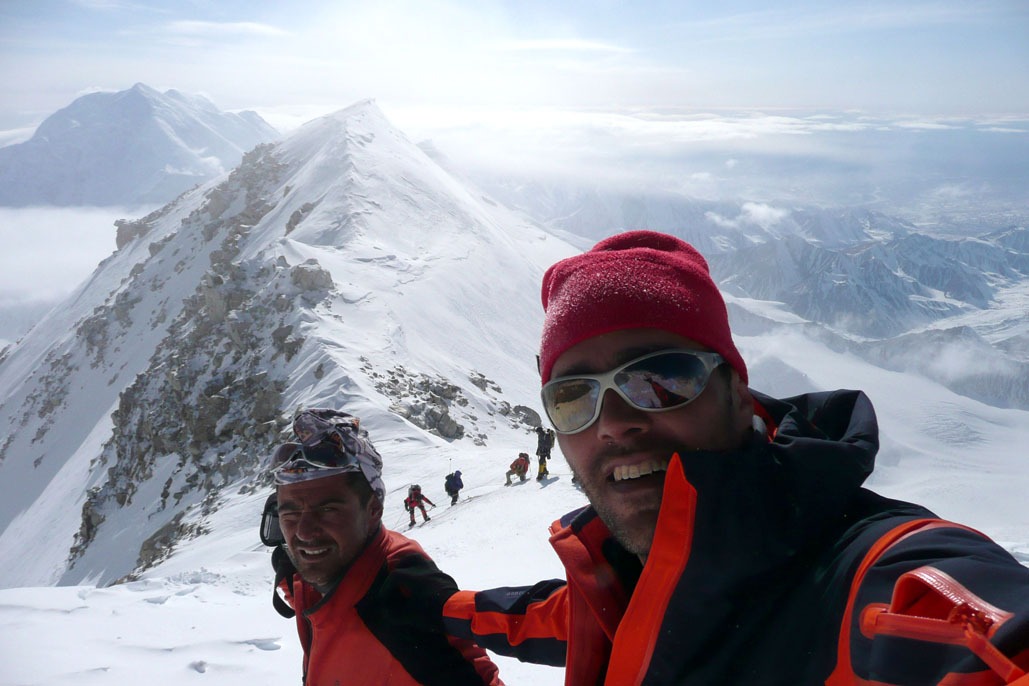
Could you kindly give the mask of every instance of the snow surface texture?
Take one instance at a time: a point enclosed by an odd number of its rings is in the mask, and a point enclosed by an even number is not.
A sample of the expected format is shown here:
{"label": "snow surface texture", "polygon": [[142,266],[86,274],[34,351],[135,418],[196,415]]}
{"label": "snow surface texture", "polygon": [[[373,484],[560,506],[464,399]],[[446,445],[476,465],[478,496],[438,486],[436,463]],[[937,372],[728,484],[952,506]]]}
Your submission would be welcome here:
{"label": "snow surface texture", "polygon": [[[385,121],[373,103],[362,103],[304,128],[279,145],[257,150],[230,176],[217,179],[128,227],[130,237],[75,293],[0,358],[0,624],[0,685],[154,683],[283,684],[300,678],[300,652],[293,623],[271,609],[271,568],[256,531],[268,485],[256,479],[262,458],[296,405],[342,407],[360,416],[385,461],[386,526],[407,532],[401,494],[416,481],[437,504],[430,522],[408,532],[465,589],[527,584],[564,575],[547,541],[549,523],[584,503],[558,450],[551,464],[552,480],[502,487],[509,462],[521,451],[534,452],[538,383],[532,361],[540,325],[538,286],[544,268],[577,247],[505,211],[445,173]],[[884,495],[921,502],[940,515],[981,529],[1029,565],[1029,474],[1023,451],[1029,440],[1029,411],[988,405],[915,374],[878,367],[782,304],[735,294],[727,296],[754,388],[777,396],[844,387],[865,389],[878,409],[884,444],[870,485]],[[955,305],[963,324],[998,342],[1024,336],[1024,291],[1013,276],[981,326],[969,305]],[[561,670],[497,659],[508,684],[560,684]],[[453,508],[443,492],[443,476],[460,468],[467,488]]]}
{"label": "snow surface texture", "polygon": [[[173,557],[135,582],[106,588],[88,586],[0,589],[0,683],[5,686],[118,685],[143,680],[155,686],[214,683],[220,686],[272,686],[299,681],[301,654],[293,621],[280,618],[271,607],[271,571],[268,554],[256,537],[265,491],[239,500],[213,517],[211,534],[186,544]],[[398,441],[379,445],[387,466],[387,486],[393,494],[383,522],[419,541],[441,566],[466,589],[525,584],[548,578],[563,578],[563,571],[546,540],[549,520],[584,503],[559,452],[550,463],[552,478],[543,484],[531,480],[504,488],[504,472],[518,449],[531,449],[534,437],[526,435],[522,443],[495,450],[426,446],[416,448]],[[1019,512],[1027,485],[1017,445],[1028,438],[1023,413],[1015,413],[1009,420],[1023,419],[1022,429],[995,458],[992,475],[975,467],[993,451],[975,446],[964,456],[965,466],[945,465],[923,472],[940,458],[920,452],[894,466],[881,466],[874,479],[881,493],[931,502],[939,514],[973,523],[988,533],[1008,536],[1006,547],[1029,565],[1029,523],[1004,521],[1001,514]],[[887,420],[886,430],[894,437],[884,456],[906,454],[910,445],[937,446],[943,443],[914,428],[933,415],[916,409]],[[496,657],[506,684],[562,685],[562,670]],[[432,520],[409,531],[400,493],[411,482],[419,482],[438,507],[428,510]],[[831,353],[793,341],[773,341],[794,353],[819,375],[836,362]],[[459,467],[466,483],[458,505],[451,507],[443,490],[443,474]],[[869,374],[873,397],[883,397],[875,371],[858,363],[853,375]],[[890,415],[905,403],[879,402]],[[762,363],[756,372],[761,381],[769,380]],[[753,353],[752,341],[744,341],[744,354]],[[903,375],[893,375],[897,384],[907,383]],[[904,391],[902,397],[930,398]],[[913,416],[916,422],[905,429],[904,423]]]}

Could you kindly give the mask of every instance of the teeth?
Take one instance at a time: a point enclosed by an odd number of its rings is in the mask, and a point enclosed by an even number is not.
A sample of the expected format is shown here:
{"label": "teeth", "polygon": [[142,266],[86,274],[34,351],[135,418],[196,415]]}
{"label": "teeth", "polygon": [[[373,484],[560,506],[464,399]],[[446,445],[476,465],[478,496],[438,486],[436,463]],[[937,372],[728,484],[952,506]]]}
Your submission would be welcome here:
{"label": "teeth", "polygon": [[302,549],[301,551],[304,555],[309,556],[315,556],[325,554],[328,550],[328,548],[320,548],[318,549]]}
{"label": "teeth", "polygon": [[668,464],[668,460],[657,461],[649,460],[638,464],[626,465],[622,465],[615,468],[612,475],[615,482],[619,481],[635,479],[656,472],[667,470]]}

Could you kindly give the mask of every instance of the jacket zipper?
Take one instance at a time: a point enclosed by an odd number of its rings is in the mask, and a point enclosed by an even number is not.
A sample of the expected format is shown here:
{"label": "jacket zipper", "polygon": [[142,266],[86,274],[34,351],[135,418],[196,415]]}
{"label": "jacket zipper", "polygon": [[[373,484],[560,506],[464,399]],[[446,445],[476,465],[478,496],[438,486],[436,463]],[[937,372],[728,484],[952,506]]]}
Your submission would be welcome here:
{"label": "jacket zipper", "polygon": [[[1027,675],[988,640],[1012,614],[994,606],[982,599],[944,572],[930,566],[924,566],[904,574],[898,579],[891,604],[873,603],[863,609],[860,616],[861,633],[870,639],[877,635],[893,636],[932,642],[966,646],[1007,683]],[[906,598],[920,598],[930,593],[937,602],[933,608],[935,616],[918,616],[904,610]]]}

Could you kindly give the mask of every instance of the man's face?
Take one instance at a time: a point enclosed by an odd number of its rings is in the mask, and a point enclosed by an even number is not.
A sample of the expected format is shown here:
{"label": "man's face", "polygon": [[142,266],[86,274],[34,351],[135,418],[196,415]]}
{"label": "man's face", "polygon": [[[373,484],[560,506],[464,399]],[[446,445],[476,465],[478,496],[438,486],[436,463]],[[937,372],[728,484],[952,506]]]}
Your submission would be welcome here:
{"label": "man's face", "polygon": [[[645,559],[650,550],[659,511],[666,467],[674,451],[686,460],[690,450],[731,450],[741,445],[752,422],[753,402],[748,389],[734,371],[728,384],[725,373],[715,370],[702,394],[684,407],[658,413],[644,412],[628,404],[613,391],[606,391],[598,420],[582,432],[569,435],[557,434],[561,450],[578,478],[591,503],[617,540],[628,550]],[[590,338],[570,348],[558,357],[553,368],[552,378],[569,375],[603,373],[644,354],[671,348],[704,349],[695,342],[678,335],[655,329],[628,329]]]}
{"label": "man's face", "polygon": [[378,499],[371,495],[363,505],[357,492],[350,484],[351,474],[339,474],[277,487],[278,507],[280,523],[291,559],[303,579],[314,586],[323,589],[331,585],[360,554],[381,520],[382,508]]}

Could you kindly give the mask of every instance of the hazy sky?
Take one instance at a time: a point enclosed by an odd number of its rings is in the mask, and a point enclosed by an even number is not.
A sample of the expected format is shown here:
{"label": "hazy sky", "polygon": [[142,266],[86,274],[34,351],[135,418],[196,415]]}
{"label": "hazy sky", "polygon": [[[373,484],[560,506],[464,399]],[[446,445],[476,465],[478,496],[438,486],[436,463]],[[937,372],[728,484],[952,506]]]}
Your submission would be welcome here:
{"label": "hazy sky", "polygon": [[[924,206],[981,217],[988,211],[1002,224],[1025,203],[1029,164],[1029,2],[1022,0],[863,0],[762,3],[751,0],[630,2],[613,0],[322,0],[300,3],[256,0],[0,0],[0,146],[26,140],[43,119],[87,92],[124,90],[136,83],[207,96],[223,110],[254,109],[282,132],[363,99],[374,98],[390,120],[416,142],[430,137],[451,159],[584,180],[667,189],[699,197],[903,204],[913,217]],[[0,213],[0,233],[13,265],[5,269],[16,293],[39,280],[25,277],[27,259],[12,248],[26,215]],[[74,246],[95,232],[101,256],[112,248],[110,218],[97,216],[99,229],[78,232]],[[56,288],[77,273],[48,258],[46,266],[68,276],[43,280]],[[67,225],[59,212],[52,219],[33,215],[31,225]],[[85,276],[96,258],[81,257]]]}
{"label": "hazy sky", "polygon": [[137,82],[208,95],[221,109],[256,109],[280,127],[372,97],[401,125],[428,117],[528,109],[626,112],[758,108],[860,110],[879,115],[976,116],[1029,113],[1029,4],[1023,0],[866,0],[763,3],[750,0],[630,2],[611,0],[467,0],[270,2],[266,0],[0,0],[0,130],[32,126],[89,89],[122,90]]}

